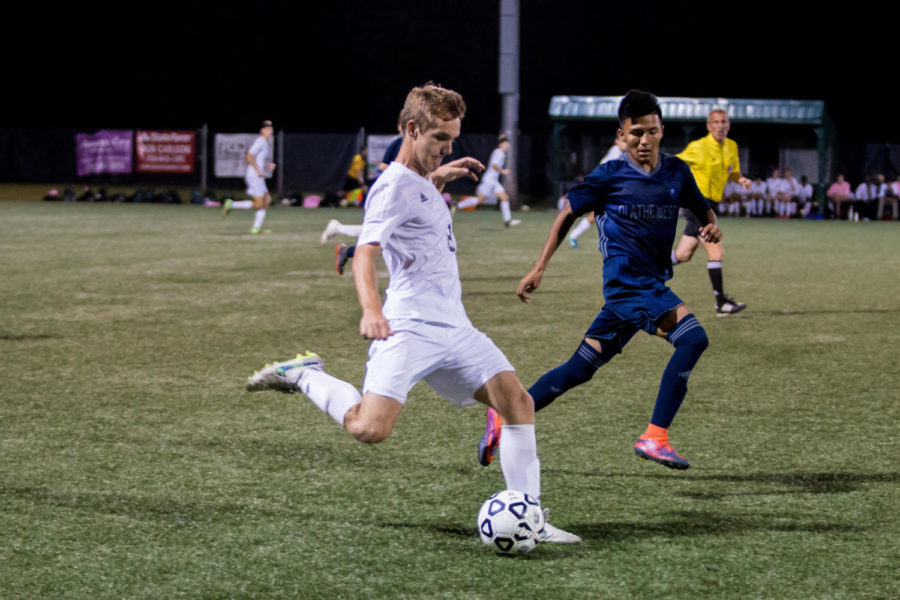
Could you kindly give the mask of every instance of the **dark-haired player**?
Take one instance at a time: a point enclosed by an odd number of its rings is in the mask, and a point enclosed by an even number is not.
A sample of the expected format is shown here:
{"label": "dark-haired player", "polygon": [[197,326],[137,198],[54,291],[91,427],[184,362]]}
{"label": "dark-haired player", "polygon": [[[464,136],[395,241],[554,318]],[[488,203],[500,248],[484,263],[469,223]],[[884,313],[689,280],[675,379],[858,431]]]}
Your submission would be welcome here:
{"label": "dark-haired player", "polygon": [[[692,211],[701,224],[699,235],[704,240],[717,241],[721,238],[715,213],[700,192],[688,166],[678,158],[658,152],[663,133],[661,112],[655,95],[632,89],[620,102],[618,137],[626,143],[627,153],[623,159],[602,164],[567,194],[568,204],[555,219],[536,265],[520,282],[516,293],[523,302],[530,302],[530,295],[538,288],[551,257],[578,216],[593,210],[598,229],[602,254],[605,305],[585,333],[584,339],[572,357],[565,363],[544,374],[528,391],[535,401],[535,409],[539,411],[568,390],[590,380],[598,368],[613,358],[639,330],[664,338],[676,348],[663,373],[650,423],[633,447],[637,455],[675,469],[687,469],[690,463],[673,449],[668,440],[668,429],[686,394],[689,375],[708,344],[707,334],[689,308],[664,284],[672,275],[671,251],[680,206]],[[499,434],[499,416],[489,413],[487,430],[479,445],[479,459],[482,464],[490,463]]]}

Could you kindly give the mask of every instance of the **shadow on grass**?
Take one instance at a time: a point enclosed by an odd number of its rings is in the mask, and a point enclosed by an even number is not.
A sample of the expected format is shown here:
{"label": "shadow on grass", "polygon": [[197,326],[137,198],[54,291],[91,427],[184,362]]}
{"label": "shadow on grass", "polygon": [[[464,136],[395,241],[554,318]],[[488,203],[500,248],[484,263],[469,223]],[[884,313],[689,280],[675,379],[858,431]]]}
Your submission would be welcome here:
{"label": "shadow on grass", "polygon": [[[900,308],[895,308],[891,309],[833,309],[811,310],[792,310],[770,311],[753,311],[753,314],[763,316],[806,316],[810,315],[847,314],[887,314],[900,313]],[[750,316],[749,314],[744,316]]]}
{"label": "shadow on grass", "polygon": [[570,525],[570,530],[577,533],[586,540],[613,542],[630,541],[658,537],[673,538],[677,537],[718,536],[725,534],[759,531],[810,533],[833,533],[864,532],[864,528],[843,523],[823,522],[796,519],[782,513],[764,514],[749,514],[723,513],[704,511],[681,511],[668,514],[669,518],[661,522],[632,521],[618,522],[583,523]]}
{"label": "shadow on grass", "polygon": [[[760,473],[741,475],[722,474],[718,475],[668,474],[663,473],[645,474],[624,473],[604,475],[609,478],[630,477],[673,481],[706,482],[730,484],[759,484],[768,488],[733,491],[704,490],[696,491],[676,491],[675,494],[685,497],[707,500],[716,500],[728,497],[764,495],[801,494],[828,494],[849,493],[858,490],[862,484],[893,483],[900,482],[900,472],[862,474],[858,473],[836,472],[832,473],[798,472],[796,473]],[[569,473],[584,476],[597,477],[598,473]],[[773,486],[782,486],[782,489],[772,489]]]}
{"label": "shadow on grass", "polygon": [[897,483],[900,479],[900,473],[880,473],[868,474],[846,473],[801,473],[730,475],[686,476],[689,480],[731,483],[752,483],[773,486],[783,486],[787,489],[777,490],[758,490],[727,492],[679,492],[679,495],[693,498],[714,500],[734,496],[794,494],[825,494],[848,493],[858,490],[861,484],[874,483]]}
{"label": "shadow on grass", "polygon": [[0,334],[0,341],[19,341],[38,340],[53,339],[59,336],[47,334],[23,334],[19,335],[13,334]]}
{"label": "shadow on grass", "polygon": [[0,497],[4,497],[57,508],[63,508],[158,521],[187,525],[218,521],[227,516],[236,517],[250,513],[266,514],[257,507],[236,503],[221,503],[188,501],[95,492],[82,492],[67,490],[57,490],[40,487],[23,487],[21,488],[0,488]]}

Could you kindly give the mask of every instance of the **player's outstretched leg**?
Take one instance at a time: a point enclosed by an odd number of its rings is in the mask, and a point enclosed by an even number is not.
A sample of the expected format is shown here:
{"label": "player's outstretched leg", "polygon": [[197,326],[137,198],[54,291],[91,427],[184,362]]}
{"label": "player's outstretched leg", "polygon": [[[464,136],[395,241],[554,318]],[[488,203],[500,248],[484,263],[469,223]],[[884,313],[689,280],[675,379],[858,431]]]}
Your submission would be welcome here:
{"label": "player's outstretched leg", "polygon": [[293,393],[298,391],[297,383],[303,372],[307,369],[313,369],[324,372],[324,363],[320,356],[308,351],[304,354],[298,354],[295,358],[285,361],[272,364],[266,364],[264,368],[250,376],[246,385],[246,390],[252,392],[268,390],[280,391],[286,393]]}
{"label": "player's outstretched leg", "polygon": [[326,227],[320,237],[320,244],[325,244],[329,240],[337,235],[338,235],[338,229],[340,225],[339,221],[335,219],[330,219]]}
{"label": "player's outstretched leg", "polygon": [[302,392],[321,410],[343,427],[346,414],[361,402],[361,396],[353,386],[324,372],[324,362],[319,355],[308,351],[304,354],[299,354],[293,359],[268,365],[248,378],[246,389],[252,392],[268,390],[280,391],[286,393]]}
{"label": "player's outstretched leg", "polygon": [[641,458],[654,461],[674,469],[687,469],[691,465],[686,459],[675,451],[668,441],[668,430],[687,393],[687,384],[690,374],[703,352],[708,346],[708,338],[705,331],[694,315],[689,313],[680,320],[665,337],[676,348],[662,376],[659,391],[651,421],[644,433],[634,445],[634,452]]}

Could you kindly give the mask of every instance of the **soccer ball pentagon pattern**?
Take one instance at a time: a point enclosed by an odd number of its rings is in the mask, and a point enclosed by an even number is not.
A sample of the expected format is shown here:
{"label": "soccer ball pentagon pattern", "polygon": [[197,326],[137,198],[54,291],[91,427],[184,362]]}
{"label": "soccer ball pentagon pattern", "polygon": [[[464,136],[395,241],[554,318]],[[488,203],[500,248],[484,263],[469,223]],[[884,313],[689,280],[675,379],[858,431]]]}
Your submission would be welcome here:
{"label": "soccer ball pentagon pattern", "polygon": [[493,495],[484,502],[478,514],[478,527],[482,541],[500,555],[524,555],[533,549],[538,542],[545,523],[543,512],[537,499],[523,492],[512,490],[504,490]]}

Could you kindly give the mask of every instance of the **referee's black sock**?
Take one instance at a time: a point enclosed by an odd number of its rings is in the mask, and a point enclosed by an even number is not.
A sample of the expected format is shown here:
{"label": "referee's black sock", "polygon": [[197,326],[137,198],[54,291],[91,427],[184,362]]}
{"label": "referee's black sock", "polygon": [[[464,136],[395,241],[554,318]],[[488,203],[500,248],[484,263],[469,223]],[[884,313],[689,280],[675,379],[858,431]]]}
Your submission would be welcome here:
{"label": "referee's black sock", "polygon": [[722,261],[709,261],[707,264],[708,273],[715,294],[717,305],[721,305],[724,298],[723,278],[722,269]]}

